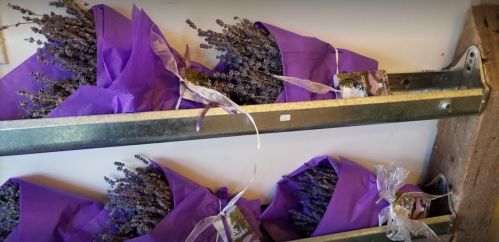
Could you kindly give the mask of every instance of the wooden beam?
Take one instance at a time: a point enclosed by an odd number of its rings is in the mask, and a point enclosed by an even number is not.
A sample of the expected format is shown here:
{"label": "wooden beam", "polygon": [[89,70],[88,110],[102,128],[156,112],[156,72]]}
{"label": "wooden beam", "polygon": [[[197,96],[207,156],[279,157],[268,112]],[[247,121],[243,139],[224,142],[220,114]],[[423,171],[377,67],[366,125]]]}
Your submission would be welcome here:
{"label": "wooden beam", "polygon": [[[481,116],[440,120],[438,124],[438,131],[429,164],[427,176],[432,177],[441,172],[447,176],[452,187],[452,199],[457,215],[453,234],[449,241],[484,241],[494,212],[499,195],[499,67],[499,6],[474,6],[468,12],[458,45],[456,49],[456,55],[460,53],[470,45],[477,45],[481,51],[485,77],[486,81],[491,89],[487,104]],[[482,4],[486,3],[499,2],[482,0]]]}
{"label": "wooden beam", "polygon": [[473,3],[473,5],[477,6],[480,5],[497,5],[499,4],[499,0],[474,0]]}

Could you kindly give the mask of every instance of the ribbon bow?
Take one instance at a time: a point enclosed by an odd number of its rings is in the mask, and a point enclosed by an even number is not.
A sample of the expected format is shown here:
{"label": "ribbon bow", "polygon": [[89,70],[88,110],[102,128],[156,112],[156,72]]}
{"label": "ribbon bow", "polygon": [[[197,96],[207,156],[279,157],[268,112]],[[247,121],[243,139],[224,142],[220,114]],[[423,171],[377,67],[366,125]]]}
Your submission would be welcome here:
{"label": "ribbon bow", "polygon": [[431,195],[421,192],[416,192],[404,193],[397,199],[396,193],[405,183],[409,171],[399,166],[391,165],[387,167],[380,165],[379,166],[375,166],[377,171],[377,184],[380,200],[384,199],[391,204],[390,205],[382,209],[379,214],[379,227],[387,221],[387,227],[386,231],[387,237],[394,241],[400,241],[411,242],[411,233],[417,235],[424,236],[435,241],[440,241],[437,235],[422,221],[410,219],[411,215],[410,208],[418,201],[429,201],[443,197],[449,194],[439,195]]}
{"label": "ribbon bow", "polygon": [[[235,204],[242,196],[249,187],[253,181],[255,177],[256,173],[256,164],[254,170],[252,177],[249,182],[244,189],[231,199],[227,205],[222,209],[218,215],[212,216],[205,218],[198,222],[191,233],[188,237],[185,242],[194,242],[197,237],[204,231],[209,227],[213,225],[217,231],[217,242],[218,240],[218,236],[220,236],[224,242],[228,242],[228,239],[222,219],[224,219],[227,221],[225,214],[226,211],[235,206]],[[218,204],[221,204],[220,199]],[[229,222],[226,223],[229,224]]]}
{"label": "ribbon bow", "polygon": [[[179,78],[181,85],[181,94],[178,102],[177,103],[177,109],[178,109],[181,99],[187,91],[196,101],[207,105],[201,114],[197,126],[197,131],[199,131],[202,119],[211,106],[218,106],[230,113],[237,114],[238,110],[241,113],[245,114],[252,123],[256,131],[258,144],[258,148],[260,148],[260,139],[258,130],[255,122],[249,113],[244,110],[238,105],[228,98],[220,93],[214,90],[198,86],[191,83],[185,78],[185,73],[181,74],[178,69],[176,60],[165,41],[157,34],[156,34],[151,27],[150,41],[153,52],[160,57],[163,61],[165,69],[166,69],[174,74]],[[181,72],[186,72],[183,68]]]}

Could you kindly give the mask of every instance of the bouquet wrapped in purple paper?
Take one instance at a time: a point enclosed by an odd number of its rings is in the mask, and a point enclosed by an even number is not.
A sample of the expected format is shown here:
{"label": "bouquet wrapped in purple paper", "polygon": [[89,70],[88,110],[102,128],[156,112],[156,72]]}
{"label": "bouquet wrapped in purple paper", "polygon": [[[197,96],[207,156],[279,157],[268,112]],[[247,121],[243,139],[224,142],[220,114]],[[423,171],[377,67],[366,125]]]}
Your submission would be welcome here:
{"label": "bouquet wrapped in purple paper", "polygon": [[[388,206],[388,202],[381,200],[378,191],[376,175],[360,165],[343,157],[337,162],[328,156],[314,158],[278,182],[274,199],[267,209],[262,213],[261,218],[264,227],[275,241],[279,242],[342,232],[365,228],[373,227],[378,225],[378,215],[382,209]],[[420,189],[412,185],[405,185],[397,192],[420,192]]]}
{"label": "bouquet wrapped in purple paper", "polygon": [[[0,79],[0,102],[3,108],[0,114],[0,120],[10,120],[23,118],[59,117],[168,110],[174,109],[179,95],[179,82],[177,77],[163,67],[161,59],[153,53],[149,43],[149,36],[151,29],[163,38],[162,34],[143,10],[133,7],[131,20],[106,5],[96,5],[88,12],[77,5],[75,0],[58,0],[50,5],[67,8],[69,13],[76,17],[66,17],[46,14],[38,18],[29,10],[13,5],[8,6],[25,14],[24,19],[38,24],[40,28],[32,27],[34,33],[43,33],[47,38],[47,42],[30,38],[26,40],[40,44],[38,52]],[[183,100],[181,108],[200,107],[200,104]],[[181,62],[182,56],[172,49],[176,59]],[[205,68],[193,62],[193,69],[200,70]],[[3,26],[4,29],[13,26]]]}
{"label": "bouquet wrapped in purple paper", "polygon": [[[225,238],[224,241],[235,241],[234,236],[233,224],[229,218],[233,217],[230,212],[235,210],[246,226],[253,233],[245,235],[257,238],[262,236],[259,230],[260,223],[259,218],[261,209],[259,200],[248,201],[237,195],[235,200],[227,193],[227,189],[222,189],[215,194],[209,189],[199,185],[167,168],[138,156],[136,157],[149,165],[133,169],[127,167],[122,162],[116,162],[117,168],[125,174],[124,178],[113,179],[105,178],[112,188],[107,192],[110,199],[106,204],[105,208],[98,213],[80,235],[81,241],[111,241],[142,241],[146,242],[163,241],[185,241],[189,238],[193,241],[216,241],[218,236]],[[205,223],[212,218],[220,222]],[[201,229],[196,225],[202,224],[202,220],[206,226]]]}
{"label": "bouquet wrapped in purple paper", "polygon": [[71,241],[86,241],[75,239],[95,216],[103,209],[103,204],[94,201],[68,192],[41,185],[20,179],[9,179],[0,189],[0,241],[11,242],[21,242],[25,241],[36,242]]}
{"label": "bouquet wrapped in purple paper", "polygon": [[214,48],[225,53],[217,57],[221,61],[215,69],[214,82],[209,84],[239,104],[256,104],[280,102],[292,102],[331,99],[342,97],[337,95],[338,87],[334,82],[334,76],[339,73],[377,70],[378,63],[374,60],[344,49],[338,49],[318,39],[299,35],[274,26],[269,24],[260,22],[254,23],[246,19],[235,18],[238,22],[234,25],[227,24],[220,20],[215,21],[223,28],[223,34],[211,30],[205,31],[198,29],[192,21],[186,20],[190,27],[197,30],[200,37],[204,37],[207,44],[202,43],[199,47],[207,49]]}

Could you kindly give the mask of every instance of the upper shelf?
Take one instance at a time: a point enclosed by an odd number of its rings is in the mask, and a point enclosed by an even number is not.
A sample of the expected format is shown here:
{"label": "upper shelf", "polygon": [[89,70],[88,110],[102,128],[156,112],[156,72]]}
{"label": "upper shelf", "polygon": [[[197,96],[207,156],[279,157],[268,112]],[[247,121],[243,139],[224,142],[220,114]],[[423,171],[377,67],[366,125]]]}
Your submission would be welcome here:
{"label": "upper shelf", "polygon": [[[261,133],[281,132],[391,122],[396,122],[435,119],[466,115],[478,115],[484,107],[489,89],[484,81],[480,54],[477,46],[471,46],[464,52],[448,67],[436,72],[389,74],[390,87],[393,95],[360,98],[245,106],[243,108],[252,115]],[[81,149],[152,143],[252,134],[256,131],[245,115],[229,114],[219,108],[211,110],[205,118],[200,131],[196,133],[196,125],[201,109],[122,114],[7,121],[0,122],[0,156]]]}

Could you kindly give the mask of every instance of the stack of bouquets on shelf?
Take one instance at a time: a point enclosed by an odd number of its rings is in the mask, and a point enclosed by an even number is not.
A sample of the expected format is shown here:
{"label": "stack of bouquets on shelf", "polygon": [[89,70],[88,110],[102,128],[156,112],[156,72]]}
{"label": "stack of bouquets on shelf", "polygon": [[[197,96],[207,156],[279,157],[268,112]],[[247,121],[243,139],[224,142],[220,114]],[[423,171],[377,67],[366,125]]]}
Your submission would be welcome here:
{"label": "stack of bouquets on shelf", "polygon": [[0,188],[0,241],[10,242],[33,241],[71,241],[75,242],[94,241],[142,241],[146,242],[161,241],[248,241],[258,241],[262,236],[260,229],[260,221],[261,205],[259,200],[247,200],[241,197],[244,191],[234,195],[228,194],[225,187],[214,193],[209,189],[198,184],[153,161],[137,156],[145,165],[133,169],[120,162],[115,162],[117,169],[125,175],[116,179],[104,178],[110,185],[108,192],[108,202],[104,204],[64,191],[40,185],[21,179],[10,179]]}
{"label": "stack of bouquets on shelf", "polygon": [[[22,13],[26,22],[34,24],[33,31],[46,37],[46,42],[32,37],[26,40],[40,46],[36,53],[0,80],[0,120],[126,113],[181,109],[204,108],[200,121],[210,107],[219,106],[232,113],[246,113],[241,105],[250,105],[360,97],[390,94],[386,71],[377,70],[378,63],[374,60],[344,49],[340,49],[313,37],[302,36],[268,24],[235,17],[235,24],[227,24],[220,20],[215,21],[223,28],[222,32],[199,30],[191,20],[186,21],[206,42],[199,47],[221,51],[220,62],[213,70],[191,60],[188,46],[183,55],[171,48],[159,29],[143,10],[133,7],[131,20],[106,5],[94,6],[88,11],[75,0],[58,0],[50,5],[65,9],[69,15],[39,14],[15,5],[8,6]],[[139,157],[147,166],[134,169],[129,168],[117,161],[118,170],[124,172],[124,178],[106,179],[111,187],[108,193],[109,201],[104,204],[73,194],[20,179],[10,179],[0,189],[0,238],[8,241],[260,241],[264,228],[274,241],[284,241],[372,227],[388,222],[389,236],[394,239],[407,239],[411,232],[434,236],[430,229],[410,218],[421,218],[423,209],[433,197],[424,194],[415,186],[405,184],[404,170],[379,168],[378,176],[352,161],[343,158],[338,162],[328,157],[315,158],[278,182],[274,200],[262,214],[259,200],[248,201],[241,197],[244,191],[232,196],[222,189],[216,193],[154,162]],[[25,25],[19,22],[13,26],[3,26],[2,30]],[[397,198],[397,193],[407,194]]]}
{"label": "stack of bouquets on shelf", "polygon": [[338,161],[326,156],[314,158],[279,181],[272,203],[262,211],[260,200],[247,200],[242,197],[255,177],[256,169],[250,182],[242,191],[234,195],[228,194],[226,187],[214,192],[163,166],[140,156],[135,157],[145,164],[132,169],[122,162],[114,162],[122,176],[104,179],[110,186],[105,204],[68,192],[34,183],[23,179],[10,179],[0,187],[0,241],[111,241],[142,241],[146,242],[163,241],[222,241],[226,242],[251,241],[288,241],[380,226],[386,223],[387,236],[394,241],[411,241],[411,235],[419,235],[438,240],[436,235],[421,219],[426,218],[430,209],[431,201],[447,195],[431,195],[424,193],[416,186],[405,183],[409,171],[399,166],[376,166],[377,175],[353,161],[343,158]]}
{"label": "stack of bouquets on shelf", "polygon": [[[235,24],[227,24],[219,20],[215,21],[224,29],[219,33],[211,30],[205,31],[196,27],[192,21],[186,21],[207,42],[201,44],[201,48],[213,48],[222,51],[219,64],[212,70],[190,60],[188,46],[184,55],[171,48],[159,29],[143,10],[133,7],[131,20],[106,5],[96,5],[88,11],[77,0],[59,0],[49,4],[67,10],[68,16],[54,14],[39,14],[15,5],[8,6],[21,12],[26,23],[31,23],[35,36],[25,39],[40,46],[36,53],[0,80],[0,101],[3,105],[0,120],[11,120],[21,118],[44,118],[155,111],[206,107],[219,106],[232,113],[245,112],[239,105],[246,105],[317,100],[390,94],[386,72],[377,69],[378,62],[348,50],[336,48],[318,39],[299,35],[266,23],[258,22],[254,23],[246,19],[235,18]],[[13,28],[26,26],[23,22],[9,26],[3,26],[0,30],[7,31]],[[164,55],[165,45],[170,55]],[[47,40],[38,39],[42,34]]]}

